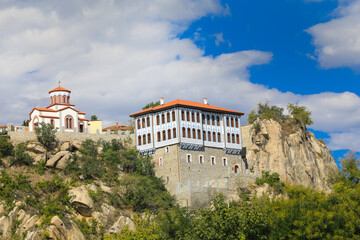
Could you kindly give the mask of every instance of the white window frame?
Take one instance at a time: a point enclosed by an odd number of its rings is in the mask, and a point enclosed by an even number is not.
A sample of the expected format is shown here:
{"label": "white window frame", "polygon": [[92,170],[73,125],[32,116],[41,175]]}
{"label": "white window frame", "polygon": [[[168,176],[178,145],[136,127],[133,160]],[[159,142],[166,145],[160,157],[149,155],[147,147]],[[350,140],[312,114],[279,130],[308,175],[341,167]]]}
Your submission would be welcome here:
{"label": "white window frame", "polygon": [[170,152],[170,148],[167,146],[165,146],[165,153],[169,153]]}
{"label": "white window frame", "polygon": [[211,164],[212,165],[216,165],[216,160],[215,156],[211,156],[210,160]]}
{"label": "white window frame", "polygon": [[203,155],[199,155],[199,164],[204,164],[204,156]]}
{"label": "white window frame", "polygon": [[186,161],[187,163],[191,163],[192,162],[191,155],[192,154],[187,154],[186,157]]}
{"label": "white window frame", "polygon": [[227,166],[228,165],[227,158],[225,157],[222,158],[223,166]]}
{"label": "white window frame", "polygon": [[163,166],[163,158],[161,157],[159,157],[159,166]]}

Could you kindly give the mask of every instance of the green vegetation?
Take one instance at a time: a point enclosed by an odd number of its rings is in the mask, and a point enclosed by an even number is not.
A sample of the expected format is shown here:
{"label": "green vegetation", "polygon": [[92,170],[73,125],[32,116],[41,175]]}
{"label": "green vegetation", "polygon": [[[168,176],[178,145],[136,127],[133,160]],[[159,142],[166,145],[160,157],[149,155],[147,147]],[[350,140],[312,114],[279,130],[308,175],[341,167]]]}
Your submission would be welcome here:
{"label": "green vegetation", "polygon": [[98,119],[99,118],[95,115],[92,115],[91,117],[91,121],[97,121]]}
{"label": "green vegetation", "polygon": [[313,122],[310,117],[311,115],[311,111],[309,110],[304,106],[297,106],[293,104],[289,103],[287,106],[289,112],[293,117],[294,120],[299,124],[304,124],[309,125],[313,124]]}
{"label": "green vegetation", "polygon": [[14,148],[12,144],[7,140],[7,138],[0,136],[0,162],[2,158],[9,156],[11,156]]}
{"label": "green vegetation", "polygon": [[160,105],[160,101],[156,101],[158,102],[151,102],[147,104],[142,108],[143,110],[153,107],[159,106]]}
{"label": "green vegetation", "polygon": [[44,123],[40,123],[40,127],[36,128],[35,131],[37,138],[38,141],[45,147],[47,151],[51,150],[53,148],[56,141],[56,137],[55,134],[56,130],[50,124]]}
{"label": "green vegetation", "polygon": [[[283,122],[286,120],[291,120],[290,116],[283,114],[284,109],[274,105],[270,105],[268,101],[264,103],[258,103],[256,109],[251,110],[248,115],[247,119],[248,123],[254,123],[256,119],[273,119],[279,122]],[[301,124],[310,125],[314,123],[311,119],[311,111],[304,106],[299,106],[289,103],[287,106],[289,113],[292,117],[293,121],[297,124],[303,125]]]}
{"label": "green vegetation", "polygon": [[25,165],[30,166],[34,161],[34,159],[26,152],[27,148],[26,143],[19,143],[15,148],[13,156],[10,157],[10,166],[17,165],[15,166],[20,166]]}
{"label": "green vegetation", "polygon": [[271,173],[268,171],[262,171],[262,177],[260,178],[256,178],[256,182],[254,182],[258,185],[262,185],[266,183],[273,187],[274,191],[276,194],[283,193],[285,184],[280,180],[280,176],[278,173],[274,172],[275,173]]}
{"label": "green vegetation", "polygon": [[271,106],[270,107],[269,102],[265,102],[264,104],[262,103],[258,103],[256,109],[250,111],[247,119],[248,123],[253,123],[257,118],[264,119],[273,119],[277,121],[280,121],[284,119],[285,117],[285,115],[283,113],[284,109],[276,106],[275,105]]}

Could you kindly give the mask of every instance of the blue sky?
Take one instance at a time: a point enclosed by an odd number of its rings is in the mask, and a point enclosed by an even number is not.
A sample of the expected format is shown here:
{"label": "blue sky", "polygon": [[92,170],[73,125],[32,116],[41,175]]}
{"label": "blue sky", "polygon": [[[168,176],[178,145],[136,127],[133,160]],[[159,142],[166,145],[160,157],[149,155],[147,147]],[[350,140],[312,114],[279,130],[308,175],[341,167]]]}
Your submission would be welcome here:
{"label": "blue sky", "polygon": [[360,151],[360,91],[359,87],[360,53],[360,0],[227,0],[139,0],[135,1],[117,0],[90,1],[86,0],[39,1],[5,0],[0,2],[0,100],[5,107],[0,108],[0,126],[8,123],[21,124],[34,106],[45,107],[49,105],[48,91],[56,87],[58,82],[72,91],[71,101],[89,116],[96,114],[106,126],[119,122],[126,124],[130,114],[137,111],[147,103],[165,96],[165,101],[180,99],[199,101],[205,96],[211,104],[248,113],[258,102],[268,100],[273,104],[284,107],[290,102],[306,106],[311,110],[314,123],[311,128],[319,138],[324,138],[336,158],[348,150]]}

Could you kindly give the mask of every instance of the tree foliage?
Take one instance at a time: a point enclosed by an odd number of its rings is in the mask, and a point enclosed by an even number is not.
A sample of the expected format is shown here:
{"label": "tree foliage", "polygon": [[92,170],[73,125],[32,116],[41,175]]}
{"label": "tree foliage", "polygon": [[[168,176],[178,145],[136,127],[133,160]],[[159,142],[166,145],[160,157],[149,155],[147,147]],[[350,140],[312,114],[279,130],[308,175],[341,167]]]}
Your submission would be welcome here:
{"label": "tree foliage", "polygon": [[92,115],[91,117],[91,121],[97,121],[98,119],[99,118],[95,115]]}
{"label": "tree foliage", "polygon": [[11,166],[15,165],[19,166],[24,165],[31,166],[34,161],[34,159],[26,152],[27,148],[26,143],[20,143],[15,147],[14,151],[13,156],[10,157],[10,164]]}
{"label": "tree foliage", "polygon": [[147,104],[142,108],[143,110],[153,107],[159,106],[160,105],[160,101],[156,101],[158,102],[151,102]]}
{"label": "tree foliage", "polygon": [[276,106],[274,105],[270,105],[268,101],[264,103],[258,103],[256,109],[250,111],[248,115],[247,121],[250,123],[253,123],[257,118],[264,119],[273,119],[279,121],[283,120],[285,116],[284,115],[283,113],[284,109]]}
{"label": "tree foliage", "polygon": [[35,131],[38,140],[48,151],[52,149],[52,148],[56,142],[56,138],[55,134],[56,130],[50,124],[41,122],[43,123],[40,123],[40,127],[36,128]]}
{"label": "tree foliage", "polygon": [[12,152],[14,148],[12,144],[4,137],[1,137],[0,135],[0,159],[4,157],[6,157],[12,155]]}
{"label": "tree foliage", "polygon": [[287,106],[289,112],[293,117],[293,118],[297,123],[309,125],[313,124],[313,122],[311,118],[310,119],[311,113],[310,109],[309,111],[305,106],[299,106],[289,103]]}

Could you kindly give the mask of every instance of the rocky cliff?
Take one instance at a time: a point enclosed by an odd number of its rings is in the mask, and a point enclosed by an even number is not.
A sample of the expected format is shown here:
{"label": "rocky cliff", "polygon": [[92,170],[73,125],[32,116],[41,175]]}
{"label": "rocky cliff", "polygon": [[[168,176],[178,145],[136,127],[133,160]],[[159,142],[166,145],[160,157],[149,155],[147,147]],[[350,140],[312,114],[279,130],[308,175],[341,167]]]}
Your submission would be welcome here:
{"label": "rocky cliff", "polygon": [[314,134],[308,131],[305,126],[300,126],[290,122],[286,122],[280,123],[273,120],[258,120],[253,123],[242,127],[242,139],[243,147],[247,147],[247,163],[250,170],[260,172],[264,170],[279,173],[282,181],[291,184],[298,184],[314,188],[320,190],[330,190],[329,178],[338,175],[338,168],[326,145],[315,138]]}

